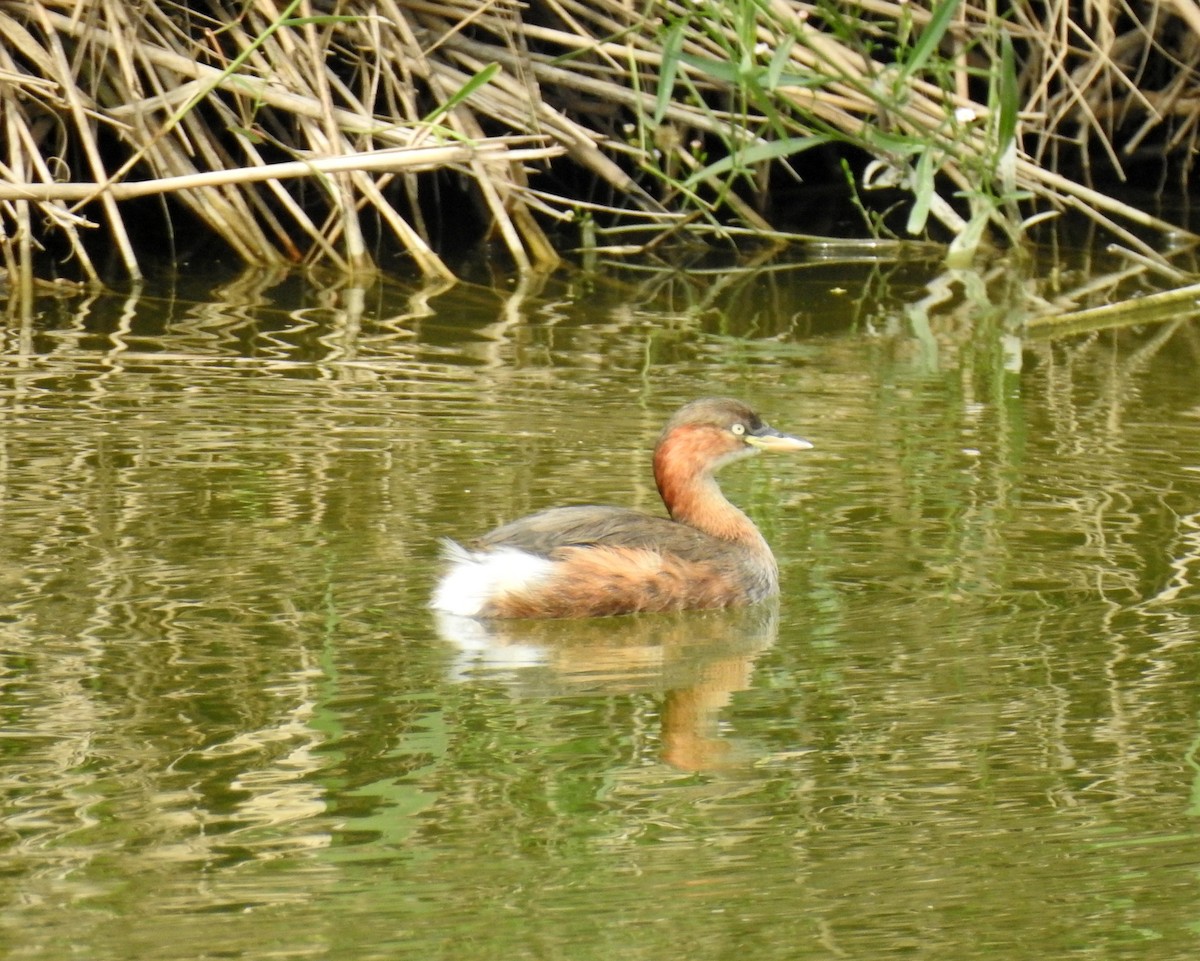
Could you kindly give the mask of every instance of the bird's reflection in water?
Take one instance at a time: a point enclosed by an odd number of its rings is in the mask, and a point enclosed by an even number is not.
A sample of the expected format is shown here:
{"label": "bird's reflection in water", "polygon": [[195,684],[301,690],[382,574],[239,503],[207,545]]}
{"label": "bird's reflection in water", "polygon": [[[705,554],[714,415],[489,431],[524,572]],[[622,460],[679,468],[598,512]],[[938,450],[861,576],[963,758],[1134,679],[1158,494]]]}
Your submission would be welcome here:
{"label": "bird's reflection in water", "polygon": [[734,762],[729,743],[719,736],[720,713],[736,692],[749,688],[756,658],[774,643],[778,625],[778,603],[769,602],[742,609],[575,620],[482,621],[438,614],[437,629],[442,638],[458,647],[454,670],[457,679],[465,681],[481,677],[504,680],[514,695],[522,697],[557,697],[573,695],[613,695],[654,692],[662,695],[661,731],[663,760],[681,769],[695,771],[715,769]]}

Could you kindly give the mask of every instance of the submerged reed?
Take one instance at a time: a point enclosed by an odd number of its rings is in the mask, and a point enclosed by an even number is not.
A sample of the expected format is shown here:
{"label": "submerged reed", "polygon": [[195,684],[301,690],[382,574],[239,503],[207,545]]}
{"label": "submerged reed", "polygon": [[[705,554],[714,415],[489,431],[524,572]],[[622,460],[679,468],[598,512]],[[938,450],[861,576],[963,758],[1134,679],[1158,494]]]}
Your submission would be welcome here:
{"label": "submerged reed", "polygon": [[[907,217],[899,234],[948,241],[951,258],[968,258],[986,235],[1018,242],[1033,221],[1062,209],[1082,212],[1144,258],[1162,259],[1143,235],[1173,226],[1087,185],[1086,176],[1098,159],[1118,177],[1126,160],[1151,149],[1186,173],[1200,136],[1200,8],[1190,0],[1144,14],[1126,6],[1015,3],[1000,18],[991,0],[868,0],[483,0],[91,0],[0,0],[0,245],[11,285],[30,285],[40,249],[74,265],[73,275],[97,283],[112,268],[96,262],[100,250],[112,251],[126,276],[140,277],[138,236],[167,236],[195,221],[250,265],[320,264],[350,274],[372,270],[389,235],[427,277],[452,277],[443,256],[488,231],[522,271],[554,264],[559,256],[546,225],[582,222],[590,242],[616,253],[642,250],[680,234],[790,238],[777,197],[814,149],[828,172],[844,167],[860,200],[878,187],[907,196]],[[865,233],[879,238],[889,229],[864,201]]]}

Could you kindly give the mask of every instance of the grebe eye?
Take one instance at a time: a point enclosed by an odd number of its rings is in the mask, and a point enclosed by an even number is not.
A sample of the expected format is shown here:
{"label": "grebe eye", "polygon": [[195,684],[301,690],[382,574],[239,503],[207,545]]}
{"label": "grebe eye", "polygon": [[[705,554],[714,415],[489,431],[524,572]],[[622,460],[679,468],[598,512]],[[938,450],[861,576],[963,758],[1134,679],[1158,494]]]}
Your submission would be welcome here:
{"label": "grebe eye", "polygon": [[741,436],[745,433],[746,429],[744,424],[739,422],[733,424],[730,429],[734,435]]}

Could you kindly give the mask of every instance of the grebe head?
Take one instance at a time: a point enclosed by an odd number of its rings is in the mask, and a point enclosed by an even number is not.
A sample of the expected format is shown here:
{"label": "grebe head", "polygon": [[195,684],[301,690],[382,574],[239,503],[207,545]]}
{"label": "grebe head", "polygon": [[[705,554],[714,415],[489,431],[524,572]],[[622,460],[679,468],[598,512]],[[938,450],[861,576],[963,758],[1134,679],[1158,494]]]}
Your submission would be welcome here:
{"label": "grebe head", "polygon": [[762,452],[792,452],[810,449],[813,445],[806,440],[782,433],[769,426],[747,405],[737,400],[726,398],[705,398],[686,404],[671,417],[660,436],[656,449],[656,468],[662,454],[675,470],[685,469],[687,473],[712,472],[730,461]]}
{"label": "grebe head", "polygon": [[687,499],[687,493],[727,463],[760,452],[795,452],[810,449],[813,445],[806,440],[782,433],[769,426],[746,404],[730,398],[706,398],[689,403],[676,412],[668,422],[659,438],[654,455],[654,472],[658,489],[673,517]]}

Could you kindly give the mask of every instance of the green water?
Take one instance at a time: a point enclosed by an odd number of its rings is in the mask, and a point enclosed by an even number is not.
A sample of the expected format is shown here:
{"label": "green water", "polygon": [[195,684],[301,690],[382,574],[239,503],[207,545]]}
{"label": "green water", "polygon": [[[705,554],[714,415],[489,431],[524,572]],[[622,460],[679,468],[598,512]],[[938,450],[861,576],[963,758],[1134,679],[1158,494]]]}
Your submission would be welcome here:
{"label": "green water", "polygon": [[[362,291],[247,276],[212,289],[211,278],[140,297],[46,299],[33,323],[9,323],[0,362],[0,956],[15,959],[663,959],[1186,959],[1200,952],[1200,331],[1193,320],[1023,345],[1000,329],[1004,312],[962,302],[913,310],[928,293],[920,266],[890,273],[882,291],[871,268],[830,267],[768,274],[636,273],[436,290],[394,281]],[[680,402],[710,393],[745,397],[776,426],[814,441],[813,452],[736,464],[723,474],[724,490],[759,522],[781,562],[780,602],[746,611],[488,628],[436,621],[424,606],[438,569],[437,544],[551,504],[605,502],[658,510],[648,452],[664,419]]]}

